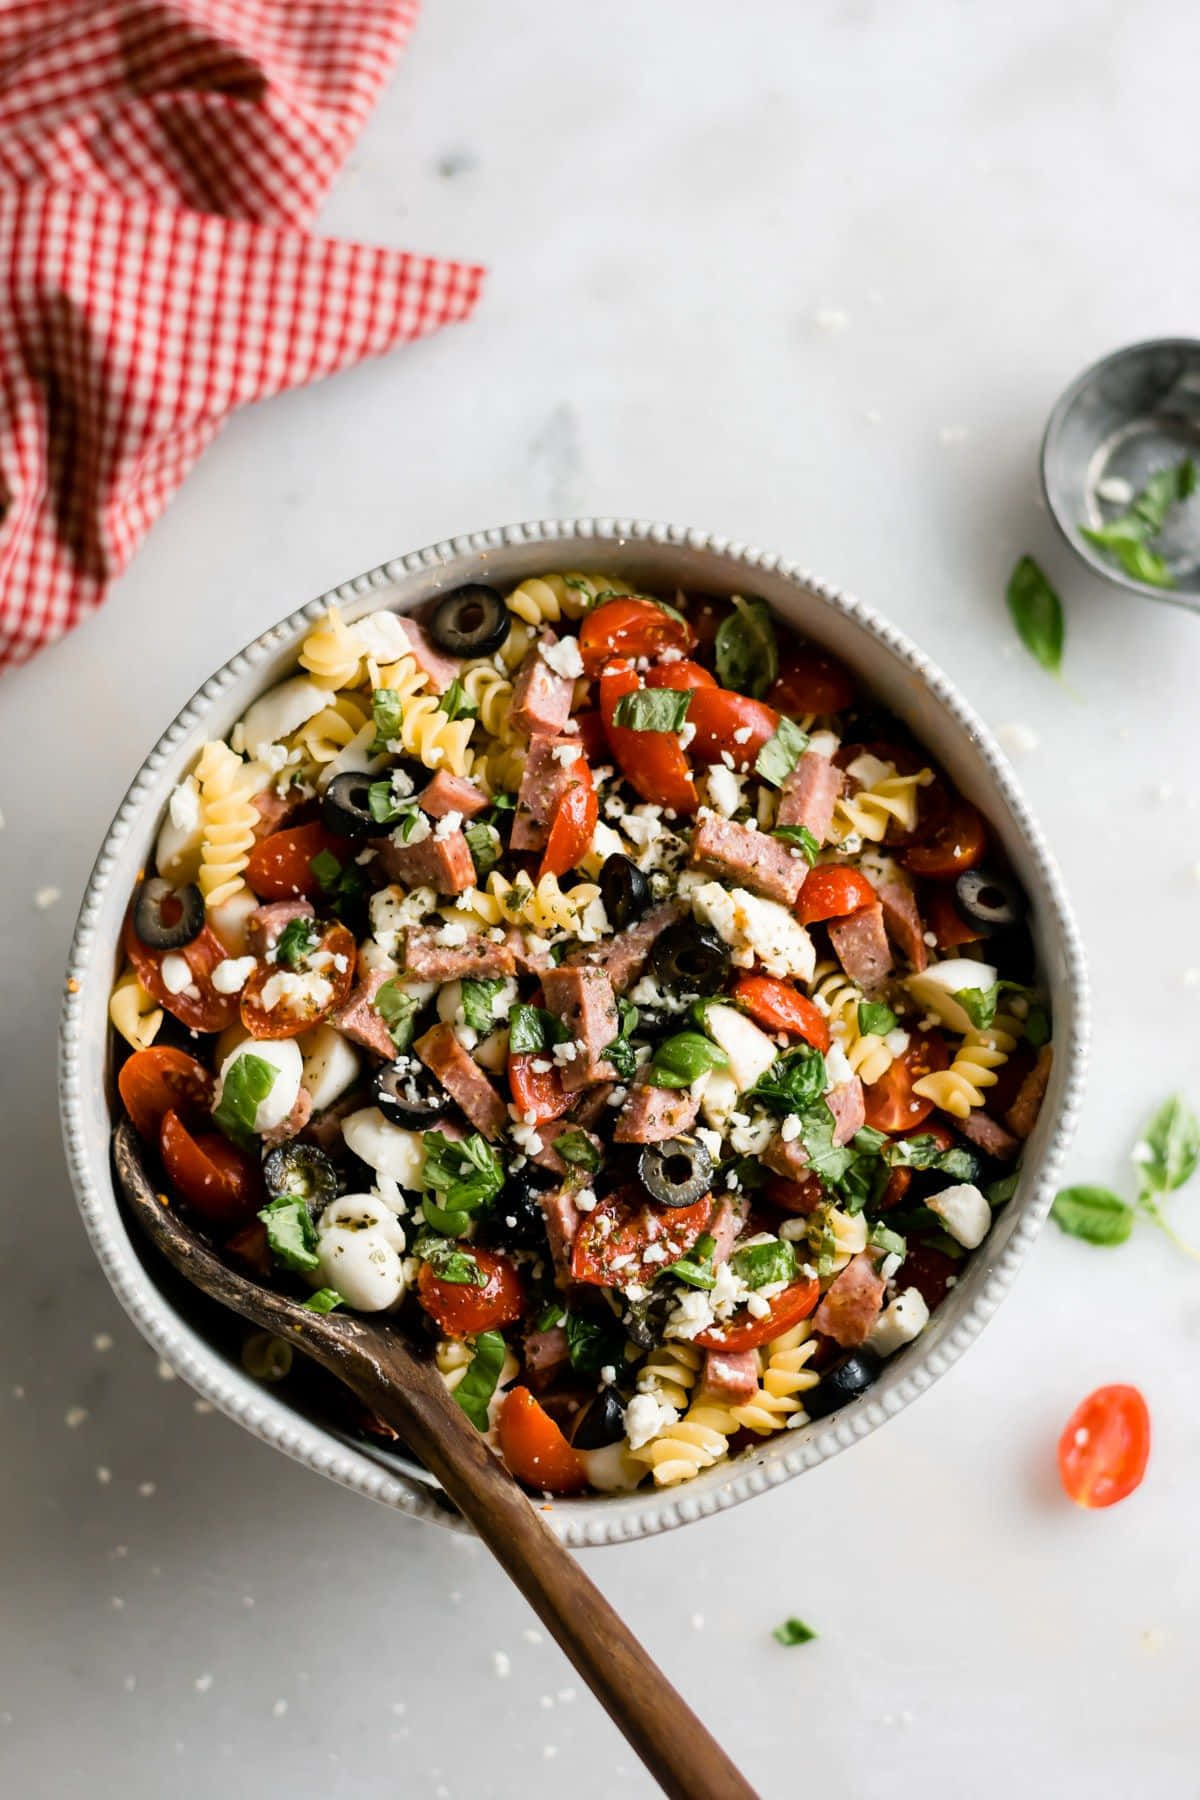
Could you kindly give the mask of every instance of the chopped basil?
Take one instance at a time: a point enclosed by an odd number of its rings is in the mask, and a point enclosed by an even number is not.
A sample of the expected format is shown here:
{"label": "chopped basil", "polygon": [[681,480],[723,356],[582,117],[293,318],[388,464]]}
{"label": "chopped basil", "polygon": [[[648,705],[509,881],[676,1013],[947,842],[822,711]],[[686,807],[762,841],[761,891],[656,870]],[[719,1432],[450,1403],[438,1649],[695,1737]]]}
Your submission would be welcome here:
{"label": "chopped basil", "polygon": [[414,803],[409,799],[402,799],[397,796],[390,777],[370,783],[368,790],[368,807],[372,817],[378,824],[390,824],[403,817]]}
{"label": "chopped basil", "polygon": [[303,1200],[284,1195],[274,1200],[257,1215],[265,1225],[268,1245],[275,1258],[289,1268],[299,1272],[310,1272],[318,1266],[319,1259],[316,1253],[318,1235],[307,1206]]}
{"label": "chopped basil", "polygon": [[233,1060],[224,1076],[220,1100],[212,1115],[214,1123],[234,1143],[244,1147],[256,1133],[256,1118],[259,1107],[272,1091],[279,1072],[274,1063],[245,1050]]}
{"label": "chopped basil", "polygon": [[544,1009],[525,1003],[519,1003],[512,1006],[509,1011],[510,1051],[519,1054],[534,1053],[566,1039],[570,1033],[560,1017]]}
{"label": "chopped basil", "polygon": [[979,1173],[978,1160],[970,1150],[957,1145],[946,1150],[933,1135],[924,1134],[911,1138],[886,1142],[881,1153],[888,1168],[911,1168],[917,1170],[936,1170],[952,1177],[956,1181],[974,1182]]}
{"label": "chopped basil", "polygon": [[503,1369],[506,1352],[505,1340],[499,1331],[489,1330],[477,1334],[472,1361],[454,1390],[454,1399],[480,1432],[486,1432],[489,1423],[488,1408]]}
{"label": "chopped basil", "polygon": [[683,726],[691,699],[690,690],[681,690],[644,688],[626,695],[619,700],[612,720],[616,726],[636,731],[660,733],[677,733]]}
{"label": "chopped basil", "polygon": [[746,1246],[734,1252],[730,1264],[732,1272],[753,1289],[794,1280],[796,1272],[796,1257],[791,1241],[777,1239],[767,1243]]}
{"label": "chopped basil", "polygon": [[561,1323],[566,1316],[563,1307],[556,1301],[551,1301],[545,1307],[536,1322],[536,1330],[543,1332],[549,1331],[556,1325]]}
{"label": "chopped basil", "polygon": [[345,909],[354,905],[365,892],[366,880],[362,870],[353,864],[344,867],[330,851],[324,850],[309,860],[309,866],[333,912],[341,918]]}
{"label": "chopped basil", "polygon": [[686,1256],[665,1268],[663,1272],[695,1288],[707,1290],[715,1287],[715,1277],[712,1261],[716,1246],[714,1237],[705,1232],[696,1241]]}
{"label": "chopped basil", "polygon": [[420,1009],[421,1003],[416,996],[406,991],[397,977],[381,985],[374,997],[372,1004],[382,1019],[398,1052],[409,1050],[413,1040],[415,1018]]}
{"label": "chopped basil", "polygon": [[864,1001],[859,1003],[857,1017],[859,1032],[864,1035],[872,1035],[885,1036],[896,1028],[898,1020],[894,1011],[884,1003]]}
{"label": "chopped basil", "polygon": [[568,1164],[593,1172],[601,1168],[602,1156],[588,1133],[577,1127],[572,1127],[553,1138],[552,1149]]}
{"label": "chopped basil", "polygon": [[814,1641],[819,1635],[797,1617],[790,1617],[773,1631],[772,1636],[782,1645],[790,1647]]}
{"label": "chopped basil", "polygon": [[998,983],[987,989],[967,988],[956,992],[954,997],[975,1029],[985,1029],[991,1026],[995,1018],[1000,990]]}
{"label": "chopped basil", "polygon": [[477,818],[465,827],[464,835],[474,863],[477,880],[483,881],[498,863],[502,853],[502,845],[499,833],[493,826]]}
{"label": "chopped basil", "polygon": [[763,781],[780,788],[795,767],[809,740],[807,734],[790,718],[782,716],[774,733],[762,747],[755,761],[755,772]]}
{"label": "chopped basil", "polygon": [[1133,1207],[1106,1188],[1090,1186],[1076,1186],[1059,1191],[1051,1207],[1051,1216],[1064,1232],[1095,1245],[1112,1246],[1125,1242],[1131,1234],[1135,1216]]}
{"label": "chopped basil", "polygon": [[809,828],[803,825],[775,826],[771,834],[785,842],[800,847],[810,867],[815,865],[820,848],[818,841]]}
{"label": "chopped basil", "polygon": [[1171,507],[1189,498],[1196,488],[1196,466],[1189,455],[1174,467],[1162,469],[1150,477],[1145,487],[1132,501],[1128,510],[1097,528],[1081,527],[1081,535],[1089,542],[1114,556],[1131,578],[1153,586],[1170,589],[1176,583],[1164,559],[1147,542],[1161,532]]}
{"label": "chopped basil", "polygon": [[671,1089],[689,1087],[699,1075],[709,1070],[728,1066],[728,1057],[725,1051],[698,1032],[686,1031],[667,1039],[658,1046],[646,1071],[646,1078],[649,1085]]}
{"label": "chopped basil", "polygon": [[1025,1020],[1025,1038],[1030,1047],[1037,1049],[1049,1043],[1051,1038],[1051,1027],[1048,1013],[1042,1002],[1031,1002]]}
{"label": "chopped basil", "polygon": [[482,1034],[489,1034],[496,1024],[492,1004],[495,998],[506,985],[503,978],[464,978],[461,982],[462,1003],[465,1022],[470,1028]]}
{"label": "chopped basil", "polygon": [[422,1212],[425,1222],[429,1228],[447,1238],[458,1239],[465,1235],[471,1222],[471,1214],[467,1211],[445,1209],[427,1194],[422,1201]]}
{"label": "chopped basil", "polygon": [[607,1365],[623,1366],[625,1335],[619,1323],[614,1317],[604,1320],[592,1318],[568,1311],[565,1321],[565,1329],[571,1366],[577,1373],[596,1373]]}
{"label": "chopped basil", "polygon": [[330,1287],[322,1287],[314,1292],[304,1304],[305,1309],[321,1314],[327,1315],[346,1303],[344,1298],[337,1290]]}
{"label": "chopped basil", "polygon": [[1021,1174],[1018,1170],[989,1184],[984,1190],[985,1197],[992,1209],[998,1209],[1009,1202],[1015,1194],[1020,1182]]}
{"label": "chopped basil", "polygon": [[502,791],[493,795],[490,810],[493,813],[509,811],[515,811],[517,806],[517,795]]}
{"label": "chopped basil", "polygon": [[1120,1244],[1129,1237],[1135,1218],[1140,1217],[1162,1230],[1178,1248],[1200,1259],[1200,1251],[1182,1240],[1168,1221],[1161,1202],[1190,1179],[1200,1162],[1200,1120],[1177,1095],[1162,1105],[1149,1124],[1132,1157],[1138,1176],[1136,1204],[1130,1205],[1107,1188],[1086,1186],[1065,1189],[1057,1195],[1050,1211],[1062,1230],[1096,1244]]}
{"label": "chopped basil", "polygon": [[824,1058],[820,1052],[808,1047],[803,1047],[778,1058],[749,1092],[749,1099],[760,1103],[772,1111],[783,1114],[799,1112],[818,1100],[825,1090],[826,1072]]}
{"label": "chopped basil", "polygon": [[391,742],[401,741],[401,731],[403,716],[402,694],[398,691],[389,689],[375,689],[372,695],[372,714],[376,735],[368,753],[373,756],[383,754]]}
{"label": "chopped basil", "polygon": [[295,971],[319,941],[320,932],[313,919],[306,917],[296,917],[286,923],[275,944],[275,962],[287,969]]}
{"label": "chopped basil", "polygon": [[834,1141],[836,1123],[833,1113],[824,1098],[819,1098],[799,1112],[799,1137],[807,1153],[809,1170],[830,1189],[843,1209],[852,1213],[860,1212],[886,1181],[886,1167],[880,1155],[881,1146],[887,1141],[881,1133],[866,1129],[859,1131],[849,1145],[837,1145]]}
{"label": "chopped basil", "polygon": [[460,679],[455,677],[439,699],[438,706],[452,721],[464,717],[478,717],[478,709]]}
{"label": "chopped basil", "polygon": [[422,1134],[426,1155],[423,1180],[425,1188],[437,1195],[437,1204],[447,1211],[472,1213],[499,1194],[504,1182],[504,1169],[500,1157],[483,1136],[477,1133],[462,1141],[450,1140],[437,1130]]}
{"label": "chopped basil", "polygon": [[486,1286],[488,1279],[469,1249],[438,1235],[421,1233],[414,1246],[414,1255],[428,1263],[439,1280],[455,1285]]}
{"label": "chopped basil", "polygon": [[323,850],[310,859],[309,866],[313,875],[322,889],[327,891],[336,886],[342,874],[342,865],[330,850]]}
{"label": "chopped basil", "polygon": [[636,1069],[636,1054],[630,1039],[637,1025],[639,1016],[637,1007],[623,997],[618,999],[620,1030],[618,1037],[607,1046],[604,1052],[604,1060],[608,1061],[619,1079],[627,1082],[633,1079]]}
{"label": "chopped basil", "polygon": [[906,1254],[907,1247],[905,1238],[880,1222],[874,1225],[869,1233],[868,1244],[888,1254],[893,1254],[903,1258]]}
{"label": "chopped basil", "polygon": [[1061,601],[1038,564],[1032,557],[1024,556],[1017,563],[1010,577],[1007,592],[1007,604],[1018,633],[1025,646],[1046,670],[1057,675],[1061,670],[1064,640],[1064,623]]}
{"label": "chopped basil", "polygon": [[733,611],[724,619],[713,642],[717,677],[722,686],[760,698],[775,679],[778,672],[778,650],[770,611],[764,600],[732,596]]}

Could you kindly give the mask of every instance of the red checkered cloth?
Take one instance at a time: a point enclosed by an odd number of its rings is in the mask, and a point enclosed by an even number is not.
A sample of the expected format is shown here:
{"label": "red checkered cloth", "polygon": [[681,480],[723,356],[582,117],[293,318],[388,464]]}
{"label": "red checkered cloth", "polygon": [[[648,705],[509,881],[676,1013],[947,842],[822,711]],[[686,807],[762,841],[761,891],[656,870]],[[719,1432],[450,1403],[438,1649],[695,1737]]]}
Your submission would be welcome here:
{"label": "red checkered cloth", "polygon": [[7,291],[0,309],[0,668],[26,658],[93,608],[232,408],[303,383],[471,314],[484,276],[479,267],[312,236],[308,228],[412,28],[418,0],[0,0],[0,275]]}

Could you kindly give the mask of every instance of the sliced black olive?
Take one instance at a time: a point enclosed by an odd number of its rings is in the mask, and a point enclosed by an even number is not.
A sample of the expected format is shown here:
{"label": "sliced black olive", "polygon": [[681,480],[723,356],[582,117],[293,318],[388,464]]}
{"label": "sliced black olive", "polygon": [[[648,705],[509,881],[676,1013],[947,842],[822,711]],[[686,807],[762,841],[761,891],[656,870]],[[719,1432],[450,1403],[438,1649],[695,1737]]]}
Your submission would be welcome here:
{"label": "sliced black olive", "polygon": [[303,1199],[314,1213],[321,1210],[341,1193],[341,1184],[331,1159],[318,1146],[292,1140],[273,1149],[263,1162],[263,1178],[271,1199],[286,1196]]}
{"label": "sliced black olive", "polygon": [[616,1391],[611,1385],[605,1385],[579,1415],[572,1431],[571,1442],[579,1450],[598,1450],[621,1440],[624,1435],[624,1408]]}
{"label": "sliced black olive", "polygon": [[511,1175],[502,1192],[479,1224],[478,1236],[481,1242],[497,1248],[544,1250],[548,1248],[545,1215],[539,1199],[540,1193],[550,1191],[554,1180],[541,1177],[531,1164]]}
{"label": "sliced black olive", "polygon": [[149,948],[166,951],[180,949],[195,940],[203,929],[205,922],[204,898],[195,883],[175,888],[161,878],[143,880],[138,891],[134,912],[134,926],[138,937]]}
{"label": "sliced black olive", "polygon": [[882,1368],[881,1359],[872,1351],[864,1347],[847,1354],[841,1361],[822,1373],[818,1385],[804,1395],[804,1406],[810,1417],[825,1417],[865,1392],[876,1380]]}
{"label": "sliced black olive", "polygon": [[1019,889],[1008,879],[983,870],[973,869],[965,872],[957,878],[955,890],[958,903],[967,920],[979,926],[982,935],[986,935],[998,929],[1013,926],[1025,915],[1025,903]]}
{"label": "sliced black olive", "polygon": [[468,584],[444,596],[434,608],[429,620],[429,632],[437,648],[449,655],[457,657],[476,657],[490,655],[500,647],[508,633],[511,619],[500,594],[494,589],[481,584]]}
{"label": "sliced black olive", "polygon": [[1036,973],[1036,952],[1032,936],[1027,922],[1023,921],[1015,925],[1001,929],[987,938],[987,960],[996,966],[1000,977],[1027,985],[1034,984]]}
{"label": "sliced black olive", "polygon": [[646,911],[651,897],[650,886],[647,878],[627,856],[615,852],[606,858],[600,871],[599,882],[604,910],[611,925],[620,931],[630,925]]}
{"label": "sliced black olive", "polygon": [[661,1142],[647,1145],[640,1155],[638,1167],[641,1180],[651,1197],[663,1206],[684,1207],[695,1203],[711,1186],[713,1162],[709,1151],[697,1137],[683,1134]]}
{"label": "sliced black olive", "polygon": [[416,1058],[402,1055],[377,1070],[374,1077],[375,1102],[387,1120],[408,1127],[431,1127],[453,1107],[452,1099],[436,1078]]}
{"label": "sliced black olive", "polygon": [[652,971],[662,985],[702,993],[717,992],[724,982],[730,965],[730,950],[712,928],[681,920],[663,931],[654,944],[650,959]]}
{"label": "sliced black olive", "polygon": [[373,778],[369,773],[348,772],[336,776],[327,787],[321,801],[321,820],[332,833],[347,838],[360,838],[367,835],[380,835],[388,828],[376,820],[370,811],[369,791]]}
{"label": "sliced black olive", "polygon": [[629,1340],[642,1350],[653,1349],[662,1344],[668,1316],[675,1304],[675,1297],[668,1287],[651,1289],[645,1297],[635,1301],[623,1296],[622,1326]]}

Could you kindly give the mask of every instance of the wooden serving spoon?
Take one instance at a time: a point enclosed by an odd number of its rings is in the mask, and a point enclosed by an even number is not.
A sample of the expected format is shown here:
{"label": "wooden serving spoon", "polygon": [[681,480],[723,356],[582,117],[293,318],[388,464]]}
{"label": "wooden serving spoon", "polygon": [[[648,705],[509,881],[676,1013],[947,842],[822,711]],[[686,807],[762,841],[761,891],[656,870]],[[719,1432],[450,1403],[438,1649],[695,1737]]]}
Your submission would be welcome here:
{"label": "wooden serving spoon", "polygon": [[256,1325],[302,1347],[390,1425],[433,1474],[524,1595],[671,1800],[756,1800],[755,1793],[638,1641],[555,1536],[451,1396],[433,1363],[417,1355],[397,1329],[341,1313],[321,1315],[230,1270],[192,1230],[148,1175],[137,1134],[126,1119],[115,1128],[114,1158],[120,1184],[142,1229],[178,1271],[198,1289]]}

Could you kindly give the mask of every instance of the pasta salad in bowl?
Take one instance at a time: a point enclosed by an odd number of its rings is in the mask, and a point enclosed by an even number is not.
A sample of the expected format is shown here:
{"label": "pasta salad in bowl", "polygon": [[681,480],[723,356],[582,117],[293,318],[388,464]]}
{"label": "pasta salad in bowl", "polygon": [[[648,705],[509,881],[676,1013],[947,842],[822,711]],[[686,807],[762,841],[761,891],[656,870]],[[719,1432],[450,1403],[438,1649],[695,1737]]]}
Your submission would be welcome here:
{"label": "pasta salad in bowl", "polygon": [[[309,621],[273,678],[220,733],[193,735],[126,903],[109,1007],[116,1100],[160,1169],[163,1192],[238,1270],[330,1309],[384,1315],[427,1351],[468,1416],[530,1493],[592,1506],[646,1507],[649,1495],[733,1484],[780,1439],[810,1448],[882,1393],[940,1326],[1021,1212],[1022,1158],[1050,1089],[1062,1101],[1061,967],[1047,976],[1046,943],[1014,844],[868,670],[754,580],[635,572],[628,557],[576,568],[547,547],[508,578],[484,558],[402,610],[335,600]],[[287,1356],[280,1395],[366,1459],[407,1463],[376,1421]]]}

